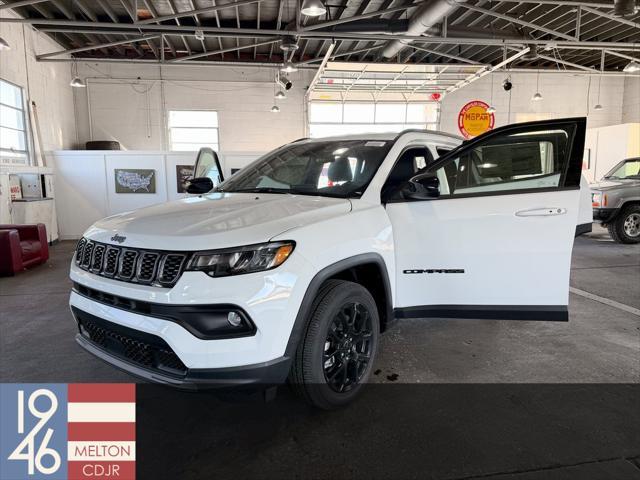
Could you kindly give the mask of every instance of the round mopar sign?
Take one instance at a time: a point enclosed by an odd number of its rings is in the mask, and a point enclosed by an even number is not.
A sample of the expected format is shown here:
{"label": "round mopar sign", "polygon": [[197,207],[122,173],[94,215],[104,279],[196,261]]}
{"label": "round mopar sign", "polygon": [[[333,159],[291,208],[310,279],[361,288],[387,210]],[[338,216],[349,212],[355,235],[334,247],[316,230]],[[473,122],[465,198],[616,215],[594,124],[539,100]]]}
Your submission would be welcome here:
{"label": "round mopar sign", "polygon": [[468,103],[462,107],[458,117],[458,127],[463,136],[468,139],[479,135],[493,129],[495,122],[494,114],[486,112],[490,105],[482,101],[476,100]]}

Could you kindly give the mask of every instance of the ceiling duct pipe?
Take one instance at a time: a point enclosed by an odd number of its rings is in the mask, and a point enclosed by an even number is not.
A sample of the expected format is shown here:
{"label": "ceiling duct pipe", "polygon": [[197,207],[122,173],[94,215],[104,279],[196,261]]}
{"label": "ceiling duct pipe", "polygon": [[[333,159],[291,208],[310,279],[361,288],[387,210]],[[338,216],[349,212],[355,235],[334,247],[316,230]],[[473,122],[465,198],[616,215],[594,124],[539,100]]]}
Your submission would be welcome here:
{"label": "ceiling duct pipe", "polygon": [[[459,8],[459,3],[464,3],[464,0],[459,1],[453,0],[432,0],[418,8],[409,21],[406,33],[409,36],[416,36],[421,35],[428,31],[430,27],[442,22],[444,18],[450,15]],[[410,40],[396,40],[388,42],[380,54],[386,58],[391,58],[395,56],[411,42]]]}
{"label": "ceiling duct pipe", "polygon": [[635,0],[614,0],[614,15],[622,17],[623,16],[633,15],[638,12],[638,6]]}

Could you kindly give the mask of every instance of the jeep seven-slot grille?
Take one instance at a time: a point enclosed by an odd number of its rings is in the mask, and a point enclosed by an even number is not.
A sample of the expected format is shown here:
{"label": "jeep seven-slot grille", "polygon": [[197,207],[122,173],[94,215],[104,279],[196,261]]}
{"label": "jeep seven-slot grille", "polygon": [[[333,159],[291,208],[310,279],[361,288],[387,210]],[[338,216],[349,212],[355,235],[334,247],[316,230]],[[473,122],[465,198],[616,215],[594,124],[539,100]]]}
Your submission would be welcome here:
{"label": "jeep seven-slot grille", "polygon": [[135,249],[99,243],[82,238],[78,243],[76,249],[75,262],[78,267],[98,275],[128,282],[166,287],[170,287],[176,283],[184,268],[188,257],[188,253],[154,251]]}

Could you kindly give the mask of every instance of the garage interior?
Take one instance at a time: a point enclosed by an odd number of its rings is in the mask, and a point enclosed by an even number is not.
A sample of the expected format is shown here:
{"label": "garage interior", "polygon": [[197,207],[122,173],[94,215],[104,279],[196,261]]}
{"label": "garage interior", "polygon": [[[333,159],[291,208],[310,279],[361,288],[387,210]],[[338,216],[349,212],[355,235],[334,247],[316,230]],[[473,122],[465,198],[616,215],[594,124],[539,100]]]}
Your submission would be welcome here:
{"label": "garage interior", "polygon": [[[587,117],[583,175],[594,184],[622,159],[640,157],[640,15],[637,1],[539,0],[406,1],[402,0],[223,0],[3,0],[0,4],[0,225],[45,224],[49,256],[0,281],[0,381],[10,383],[132,382],[132,378],[84,352],[73,340],[77,327],[69,310],[69,267],[77,241],[95,221],[114,214],[186,197],[181,169],[192,167],[199,147],[212,147],[218,154],[227,177],[266,153],[292,140],[358,133],[427,129],[460,136],[460,111],[471,102],[483,102],[495,128],[513,123],[569,117]],[[640,244],[615,244],[604,227],[594,222],[592,231],[574,240],[568,322],[449,320],[399,320],[383,336],[370,387],[354,405],[328,415],[300,404],[286,386],[268,403],[259,396],[181,392],[154,385],[138,386],[138,478],[328,478],[537,479],[640,479]],[[155,191],[144,195],[118,195],[111,171],[126,168],[154,170]],[[89,149],[93,141],[118,149]]]}

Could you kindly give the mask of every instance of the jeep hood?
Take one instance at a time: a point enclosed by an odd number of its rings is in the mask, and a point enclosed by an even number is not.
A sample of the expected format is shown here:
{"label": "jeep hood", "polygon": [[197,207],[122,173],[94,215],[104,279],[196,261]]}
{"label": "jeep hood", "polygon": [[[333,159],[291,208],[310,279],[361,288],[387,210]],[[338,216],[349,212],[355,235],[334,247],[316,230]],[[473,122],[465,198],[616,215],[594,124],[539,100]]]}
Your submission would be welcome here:
{"label": "jeep hood", "polygon": [[[190,197],[108,217],[95,223],[84,235],[96,241],[115,244],[119,240],[122,246],[153,249],[194,251],[254,244],[267,241],[288,230],[347,213],[351,210],[351,202],[345,199],[311,196],[280,194],[214,193],[203,196]],[[112,239],[116,234],[125,240]]]}
{"label": "jeep hood", "polygon": [[602,179],[601,181],[596,183],[590,184],[590,188],[593,190],[602,191],[606,191],[615,189],[630,188],[636,188],[640,187],[640,180],[634,179]]}

